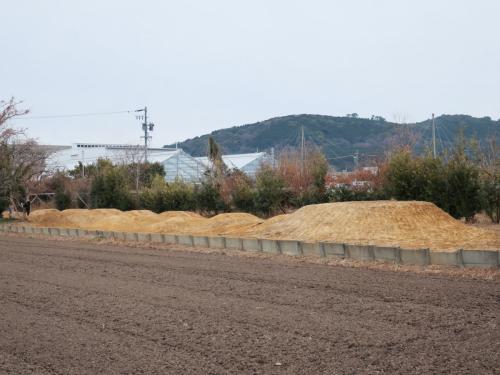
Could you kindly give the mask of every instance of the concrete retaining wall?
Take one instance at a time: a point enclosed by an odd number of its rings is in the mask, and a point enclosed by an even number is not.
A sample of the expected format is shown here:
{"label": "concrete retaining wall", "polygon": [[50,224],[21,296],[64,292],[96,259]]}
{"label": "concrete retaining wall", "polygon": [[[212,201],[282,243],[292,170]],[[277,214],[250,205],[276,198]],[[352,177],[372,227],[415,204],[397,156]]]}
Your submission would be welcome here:
{"label": "concrete retaining wall", "polygon": [[464,250],[460,253],[462,253],[462,257],[464,266],[469,267],[474,267],[472,266],[481,267],[498,267],[499,263],[500,251],[475,250]]}
{"label": "concrete retaining wall", "polygon": [[430,264],[429,249],[414,249],[416,250],[408,249],[400,249],[401,264],[408,265],[426,265]]}
{"label": "concrete retaining wall", "polygon": [[156,243],[161,243],[165,242],[165,239],[163,234],[155,233],[151,233],[150,236],[150,241]]}
{"label": "concrete retaining wall", "polygon": [[138,241],[138,233],[126,232],[125,233],[125,240],[128,241]]}
{"label": "concrete retaining wall", "polygon": [[373,246],[373,253],[374,259],[378,261],[387,262],[400,263],[400,248],[396,247],[383,247]]}
{"label": "concrete retaining wall", "polygon": [[498,268],[500,264],[500,251],[486,250],[432,251],[428,249],[402,249],[398,247],[390,247],[321,242],[314,243],[289,240],[279,240],[227,237],[214,237],[183,235],[175,235],[152,233],[144,233],[97,231],[79,229],[34,227],[9,224],[2,224],[0,228],[0,232],[6,232],[32,234],[40,234],[50,236],[97,238],[172,244],[220,249],[230,249],[250,251],[261,251],[276,254],[285,254],[295,256],[301,255],[305,256],[350,258],[358,260],[390,262],[407,265],[440,265],[474,267],[488,267]]}
{"label": "concrete retaining wall", "polygon": [[194,236],[188,235],[180,235],[176,236],[178,244],[186,246],[194,246],[193,237]]}
{"label": "concrete retaining wall", "polygon": [[226,247],[226,242],[224,237],[210,237],[208,238],[209,244],[209,248],[221,249],[225,249]]}
{"label": "concrete retaining wall", "polygon": [[343,244],[326,242],[322,242],[322,255],[320,256],[331,257],[337,257],[342,258],[346,257],[346,254],[345,245]]}
{"label": "concrete retaining wall", "polygon": [[209,246],[209,242],[208,237],[204,236],[193,236],[193,244],[195,247],[199,247],[208,248]]}
{"label": "concrete retaining wall", "polygon": [[149,242],[151,241],[151,237],[149,233],[137,233],[137,240],[141,242]]}
{"label": "concrete retaining wall", "polygon": [[278,243],[279,248],[282,254],[293,255],[295,256],[302,255],[302,249],[301,244],[299,241],[287,240],[279,240]]}
{"label": "concrete retaining wall", "polygon": [[357,260],[367,260],[365,261],[375,260],[374,254],[373,247],[368,245],[354,245],[346,244],[344,245],[346,257],[351,258]]}
{"label": "concrete retaining wall", "polygon": [[244,251],[262,251],[262,247],[261,240],[252,238],[251,239],[245,238],[243,238],[242,241],[242,246]]}
{"label": "concrete retaining wall", "polygon": [[435,251],[430,251],[429,257],[430,264],[441,265],[445,265],[462,266],[464,265],[462,255],[462,250],[458,250],[453,252]]}
{"label": "concrete retaining wall", "polygon": [[241,238],[226,237],[225,240],[226,248],[229,249],[239,250],[243,250],[243,243]]}
{"label": "concrete retaining wall", "polygon": [[325,256],[322,243],[300,242],[302,255],[307,256],[323,257]]}
{"label": "concrete retaining wall", "polygon": [[[261,245],[261,250],[265,252],[277,254],[281,253],[279,242],[275,240],[266,239],[262,239],[261,241],[260,239]],[[253,250],[256,251],[261,251],[259,250]]]}
{"label": "concrete retaining wall", "polygon": [[165,234],[163,235],[164,241],[164,243],[171,244],[178,244],[178,236],[174,235]]}

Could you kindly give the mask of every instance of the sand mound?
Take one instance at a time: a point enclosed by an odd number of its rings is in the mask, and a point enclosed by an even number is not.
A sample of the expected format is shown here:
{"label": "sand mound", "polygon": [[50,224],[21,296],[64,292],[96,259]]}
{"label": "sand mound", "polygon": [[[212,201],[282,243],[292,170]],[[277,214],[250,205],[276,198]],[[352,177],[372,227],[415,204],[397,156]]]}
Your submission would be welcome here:
{"label": "sand mound", "polygon": [[236,233],[263,222],[263,220],[252,215],[241,213],[231,213],[218,215],[209,219],[192,212],[172,211],[158,214],[145,210],[139,210],[123,212],[115,209],[99,209],[89,210],[71,209],[60,211],[53,209],[35,211],[29,220],[34,226],[47,226],[101,230],[137,232],[206,235],[220,235]]}
{"label": "sand mound", "polygon": [[204,217],[196,213],[187,211],[167,211],[159,214],[162,217],[169,218],[173,217],[178,218],[204,218]]}
{"label": "sand mound", "polygon": [[172,211],[159,214],[143,210],[123,212],[113,209],[79,210],[39,210],[34,212],[30,218],[32,225],[104,230],[176,234],[187,234],[212,236],[223,235],[277,239],[292,239],[311,242],[320,241],[330,241],[357,244],[366,244],[447,250],[462,248],[467,249],[500,249],[500,232],[473,227],[456,220],[431,203],[423,202],[375,201],[377,202],[351,202],[323,204],[306,206],[291,214],[277,216],[268,220],[263,220],[252,215],[244,213],[233,213],[221,214],[207,219],[195,213],[179,211]]}
{"label": "sand mound", "polygon": [[280,239],[287,238],[305,241],[334,241],[361,244],[372,244],[413,248],[454,249],[460,248],[479,249],[500,249],[500,237],[491,231],[484,230],[466,225],[456,220],[433,204],[425,202],[374,201],[376,202],[347,202],[312,205],[304,207],[292,214],[279,216],[268,220],[246,234],[256,237]]}

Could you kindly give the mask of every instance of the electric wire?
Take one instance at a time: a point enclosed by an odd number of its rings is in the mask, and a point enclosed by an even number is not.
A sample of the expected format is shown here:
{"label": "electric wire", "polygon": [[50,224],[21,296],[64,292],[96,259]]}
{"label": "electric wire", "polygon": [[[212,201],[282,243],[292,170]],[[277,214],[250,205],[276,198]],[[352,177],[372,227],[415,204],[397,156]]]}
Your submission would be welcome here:
{"label": "electric wire", "polygon": [[103,112],[83,113],[68,114],[54,115],[28,116],[21,116],[15,119],[18,120],[28,120],[49,119],[70,118],[81,117],[104,116],[122,114],[135,112],[131,110],[126,110],[124,111]]}

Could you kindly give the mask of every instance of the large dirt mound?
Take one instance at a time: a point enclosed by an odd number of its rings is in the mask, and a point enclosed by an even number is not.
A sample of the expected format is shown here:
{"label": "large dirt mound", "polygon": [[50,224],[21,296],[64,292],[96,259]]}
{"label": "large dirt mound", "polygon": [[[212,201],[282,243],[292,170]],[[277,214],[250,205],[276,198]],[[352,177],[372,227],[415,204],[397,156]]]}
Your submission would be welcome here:
{"label": "large dirt mound", "polygon": [[72,209],[61,211],[51,209],[34,211],[30,217],[30,221],[33,225],[103,230],[138,232],[181,234],[210,235],[221,235],[239,233],[264,221],[250,214],[238,213],[223,214],[210,218],[205,218],[195,213],[179,211],[171,211],[158,214],[144,210],[140,210],[123,212],[115,209],[102,209],[86,210]]}
{"label": "large dirt mound", "polygon": [[427,248],[443,250],[463,249],[500,249],[500,232],[472,227],[454,219],[432,203],[422,202],[377,201],[373,202],[348,202],[323,204],[306,206],[291,214],[277,216],[268,220],[262,220],[252,215],[241,213],[222,214],[211,218],[205,218],[195,213],[174,211],[157,214],[147,211],[133,211],[123,212],[112,209],[82,210],[41,210],[33,212],[30,221],[36,226],[53,226],[74,228],[178,234],[209,235],[226,235],[278,239],[292,239],[304,241],[330,241],[360,244],[367,244],[413,248]]}
{"label": "large dirt mound", "polygon": [[246,234],[257,237],[280,239],[285,237],[305,241],[336,241],[348,243],[399,246],[410,248],[455,249],[461,248],[470,249],[500,249],[500,235],[491,231],[473,227],[456,220],[433,204],[427,202],[376,201],[372,202],[347,202],[323,204],[306,206],[291,214],[278,216],[268,220],[255,228],[251,228]]}

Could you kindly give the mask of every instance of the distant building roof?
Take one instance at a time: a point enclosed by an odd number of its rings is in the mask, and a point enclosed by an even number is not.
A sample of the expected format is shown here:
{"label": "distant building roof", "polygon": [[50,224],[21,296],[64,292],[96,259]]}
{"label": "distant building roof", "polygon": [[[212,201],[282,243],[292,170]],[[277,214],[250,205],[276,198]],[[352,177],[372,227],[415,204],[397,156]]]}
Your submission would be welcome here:
{"label": "distant building roof", "polygon": [[[47,170],[54,172],[58,170],[71,170],[80,162],[85,165],[95,164],[99,159],[106,159],[116,164],[144,162],[144,147],[137,145],[111,144],[83,143],[76,143],[71,146],[45,146],[51,153],[47,160]],[[152,163],[157,162],[163,164],[166,174],[165,179],[170,182],[180,179],[186,182],[197,182],[201,180],[210,163],[207,157],[194,158],[181,149],[165,148],[148,148],[147,153],[148,161]],[[223,155],[222,159],[229,169],[237,169],[252,177],[256,174],[259,167],[264,163],[273,163],[270,155],[264,152],[258,153]]]}
{"label": "distant building roof", "polygon": [[[110,144],[82,143],[76,143],[71,146],[44,146],[52,153],[47,160],[47,170],[54,172],[58,170],[69,170],[74,168],[80,162],[85,165],[95,164],[99,159],[105,159],[109,160],[115,164],[121,164],[139,162],[144,162],[144,147],[136,145]],[[165,178],[168,182],[172,182],[178,179],[188,182],[196,182],[200,181],[206,168],[203,164],[181,149],[165,148],[147,148],[147,161],[153,163],[157,162],[161,163],[164,167],[166,175]]]}
{"label": "distant building roof", "polygon": [[[104,144],[88,143],[76,143],[71,146],[45,146],[51,153],[48,158],[47,163],[47,169],[52,171],[57,170],[66,170],[74,168],[80,162],[87,165],[96,163],[98,159],[106,159],[111,161],[116,164],[131,162],[140,162],[144,161],[144,147],[137,145]],[[154,148],[148,148],[147,153],[149,162],[162,162],[177,151],[176,149]]]}
{"label": "distant building roof", "polygon": [[[251,176],[254,176],[258,168],[264,163],[272,163],[272,159],[270,155],[265,152],[257,152],[259,153],[238,154],[222,155],[222,159],[228,168],[233,169],[237,169]],[[206,169],[210,167],[210,162],[208,157],[197,157],[196,159],[205,165]]]}

